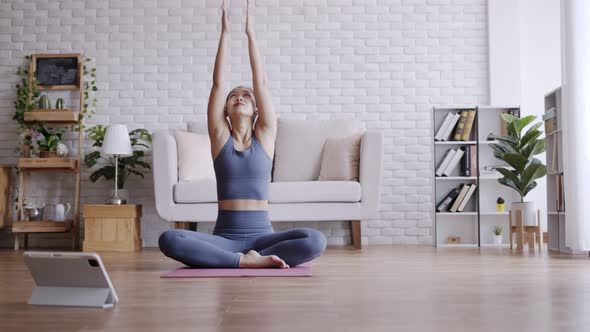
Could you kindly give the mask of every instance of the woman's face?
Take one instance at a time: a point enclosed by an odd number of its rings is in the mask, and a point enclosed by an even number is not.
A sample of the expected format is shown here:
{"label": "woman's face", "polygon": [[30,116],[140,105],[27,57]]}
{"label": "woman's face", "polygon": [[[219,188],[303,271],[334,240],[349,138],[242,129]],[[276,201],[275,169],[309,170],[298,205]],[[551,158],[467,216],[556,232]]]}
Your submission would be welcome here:
{"label": "woman's face", "polygon": [[239,87],[232,90],[228,96],[226,103],[227,111],[228,115],[238,112],[242,115],[246,115],[253,116],[255,111],[255,99],[253,94],[248,88]]}

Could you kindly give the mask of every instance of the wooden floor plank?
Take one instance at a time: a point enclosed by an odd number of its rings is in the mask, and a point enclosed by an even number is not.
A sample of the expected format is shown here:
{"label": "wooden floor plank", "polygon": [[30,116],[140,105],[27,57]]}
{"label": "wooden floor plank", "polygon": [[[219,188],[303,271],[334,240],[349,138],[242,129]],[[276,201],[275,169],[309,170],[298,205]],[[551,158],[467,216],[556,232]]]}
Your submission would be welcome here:
{"label": "wooden floor plank", "polygon": [[0,250],[0,331],[136,331],[302,331],[396,331],[583,331],[590,326],[590,262],[587,256],[554,256],[537,252],[511,253],[509,249],[489,248],[452,248],[438,249],[416,246],[370,246],[360,251],[346,248],[329,248],[313,265],[313,277],[282,278],[262,277],[254,278],[160,279],[161,274],[180,265],[151,248],[135,253],[100,253],[121,300],[113,309],[98,309],[28,306],[26,302],[33,286],[33,281],[22,260],[22,251]]}

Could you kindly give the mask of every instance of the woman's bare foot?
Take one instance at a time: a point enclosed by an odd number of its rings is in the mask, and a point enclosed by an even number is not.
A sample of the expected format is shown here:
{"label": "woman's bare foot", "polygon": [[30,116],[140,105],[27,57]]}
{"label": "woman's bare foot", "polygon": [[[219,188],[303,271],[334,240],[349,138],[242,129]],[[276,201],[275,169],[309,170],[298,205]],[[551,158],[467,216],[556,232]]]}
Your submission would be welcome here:
{"label": "woman's bare foot", "polygon": [[254,250],[249,250],[246,254],[240,253],[239,268],[265,268],[269,267],[282,268],[290,268],[282,259],[275,255],[261,256],[258,252]]}

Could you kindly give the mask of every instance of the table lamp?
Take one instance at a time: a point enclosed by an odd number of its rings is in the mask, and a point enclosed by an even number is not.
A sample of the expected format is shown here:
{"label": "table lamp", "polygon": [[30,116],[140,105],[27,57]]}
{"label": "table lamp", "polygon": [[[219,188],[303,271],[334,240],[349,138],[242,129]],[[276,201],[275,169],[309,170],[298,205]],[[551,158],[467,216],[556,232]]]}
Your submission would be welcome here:
{"label": "table lamp", "polygon": [[106,201],[106,204],[118,205],[127,204],[127,200],[118,196],[118,160],[119,156],[131,156],[133,152],[127,126],[119,124],[108,125],[105,135],[102,147],[102,152],[108,155],[113,155],[115,158],[115,188],[114,195]]}

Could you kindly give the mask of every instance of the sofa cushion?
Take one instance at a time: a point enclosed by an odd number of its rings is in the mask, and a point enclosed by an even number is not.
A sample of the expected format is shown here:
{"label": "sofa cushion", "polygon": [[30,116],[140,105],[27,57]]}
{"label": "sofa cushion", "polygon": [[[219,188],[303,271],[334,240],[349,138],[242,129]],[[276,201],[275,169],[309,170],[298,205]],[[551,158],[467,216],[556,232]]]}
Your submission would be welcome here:
{"label": "sofa cushion", "polygon": [[355,181],[304,181],[300,182],[273,182],[270,184],[269,203],[294,203],[317,202],[359,202],[361,199],[361,186],[359,182]]}
{"label": "sofa cushion", "polygon": [[345,119],[323,120],[310,120],[290,119],[278,117],[277,122],[277,135],[275,145],[274,167],[272,177],[272,182],[296,181],[312,181],[318,179],[320,171],[322,152],[325,142],[328,137],[341,137],[359,133],[363,131],[358,121]]}
{"label": "sofa cushion", "polygon": [[[359,182],[355,181],[306,181],[302,182],[278,182],[270,183],[269,194],[269,203],[294,203],[317,202],[359,202],[361,198],[361,187]],[[174,185],[174,199],[176,203],[206,203],[217,202],[216,180],[198,180],[200,181],[182,182]]]}
{"label": "sofa cushion", "polygon": [[178,179],[180,182],[187,181],[194,181],[204,179],[214,179],[215,175],[210,148],[211,143],[208,135],[199,134],[186,131],[176,130],[174,133],[177,145],[178,161]]}
{"label": "sofa cushion", "polygon": [[195,181],[180,182],[174,185],[174,201],[177,203],[198,203],[217,202],[217,196],[216,181],[214,177],[213,179],[206,179]]}
{"label": "sofa cushion", "polygon": [[361,134],[357,133],[350,136],[333,138],[329,137],[326,141],[322,154],[320,173],[318,179],[320,181],[359,181],[359,168],[360,150]]}

